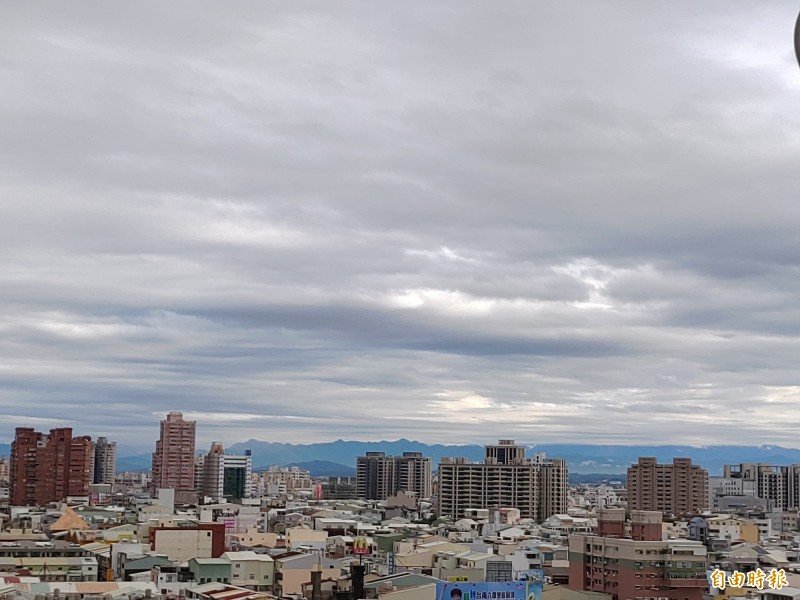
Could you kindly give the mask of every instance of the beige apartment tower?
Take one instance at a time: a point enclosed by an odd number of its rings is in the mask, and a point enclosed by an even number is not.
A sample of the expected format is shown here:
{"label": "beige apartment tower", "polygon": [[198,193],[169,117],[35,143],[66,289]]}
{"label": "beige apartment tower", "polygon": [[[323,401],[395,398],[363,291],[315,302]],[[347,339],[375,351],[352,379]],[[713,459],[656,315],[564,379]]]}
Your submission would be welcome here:
{"label": "beige apartment tower", "polygon": [[224,449],[221,442],[212,442],[210,450],[207,455],[203,458],[203,473],[201,485],[198,489],[201,495],[201,502],[206,497],[210,498],[213,503],[224,502]]}
{"label": "beige apartment tower", "polygon": [[367,452],[365,456],[357,457],[357,494],[359,498],[374,500],[383,500],[401,491],[413,493],[420,498],[427,498],[431,496],[432,486],[432,466],[431,459],[418,452],[404,452],[402,456],[386,456],[384,452]]}
{"label": "beige apartment tower", "polygon": [[568,470],[566,462],[561,459],[548,459],[541,452],[533,458],[526,458],[524,447],[516,445],[513,440],[500,440],[499,444],[486,447],[485,458],[482,463],[473,463],[464,458],[443,458],[439,464],[438,477],[438,509],[440,515],[449,515],[454,519],[462,519],[467,509],[496,508],[518,508],[522,518],[532,518],[541,522],[555,514],[566,513],[568,502]]}
{"label": "beige apartment tower", "polygon": [[156,495],[159,488],[171,488],[175,490],[175,501],[180,504],[195,503],[197,499],[197,491],[195,485],[195,473],[194,469],[196,422],[184,420],[181,412],[170,412],[161,423],[160,439],[156,443],[156,449],[153,454],[152,471],[152,494]]}
{"label": "beige apartment tower", "polygon": [[638,463],[628,468],[628,510],[660,511],[665,514],[678,516],[694,514],[707,509],[709,504],[708,485],[708,472],[698,465],[692,464],[691,458],[674,458],[671,464],[659,464],[656,458],[650,457],[638,458]]}

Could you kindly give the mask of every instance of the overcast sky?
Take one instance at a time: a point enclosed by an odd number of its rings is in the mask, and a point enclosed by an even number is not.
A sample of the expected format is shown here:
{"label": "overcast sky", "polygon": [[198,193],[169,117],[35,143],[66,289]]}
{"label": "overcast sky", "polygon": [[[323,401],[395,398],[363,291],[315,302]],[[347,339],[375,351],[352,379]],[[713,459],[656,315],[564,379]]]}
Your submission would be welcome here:
{"label": "overcast sky", "polygon": [[176,409],[198,421],[198,446],[255,439],[298,442],[411,438],[427,442],[480,443],[507,436],[526,442],[798,444],[800,375],[800,77],[791,45],[798,2],[568,2],[366,2],[198,3],[13,3],[5,7],[0,34],[0,441],[10,441],[15,426],[71,426],[79,433],[118,439],[123,454],[152,450],[162,415]]}

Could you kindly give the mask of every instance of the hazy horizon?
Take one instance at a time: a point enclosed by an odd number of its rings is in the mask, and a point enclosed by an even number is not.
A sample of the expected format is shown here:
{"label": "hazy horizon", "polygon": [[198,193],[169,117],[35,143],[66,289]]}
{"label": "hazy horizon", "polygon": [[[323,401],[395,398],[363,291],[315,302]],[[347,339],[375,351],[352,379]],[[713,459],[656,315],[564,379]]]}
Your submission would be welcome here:
{"label": "hazy horizon", "polygon": [[[500,438],[484,441],[467,440],[442,443],[434,439],[429,440],[410,438],[378,439],[380,438],[366,439],[340,438],[322,439],[310,442],[279,442],[255,438],[225,440],[216,438],[205,441],[205,438],[198,438],[196,446],[196,454],[207,453],[212,443],[221,443],[227,452],[231,447],[245,445],[249,443],[276,443],[294,446],[305,446],[316,444],[352,443],[359,444],[395,444],[402,443],[432,446],[463,447],[483,446],[497,443]],[[533,442],[522,440],[514,440],[515,443],[526,448],[526,455],[530,456],[540,448],[556,445],[595,447],[618,447],[676,448],[685,449],[688,456],[694,450],[731,447],[736,448],[746,447],[770,450],[777,448],[800,451],[800,445],[751,444],[733,443],[696,445],[668,443],[600,443],[578,442]],[[118,443],[117,458],[139,457],[154,452],[155,439],[152,444],[140,444]],[[91,435],[91,433],[83,430],[75,430],[73,435]],[[14,437],[5,442],[0,443],[10,444]],[[91,436],[95,440],[100,436]],[[321,457],[314,460],[325,460]]]}

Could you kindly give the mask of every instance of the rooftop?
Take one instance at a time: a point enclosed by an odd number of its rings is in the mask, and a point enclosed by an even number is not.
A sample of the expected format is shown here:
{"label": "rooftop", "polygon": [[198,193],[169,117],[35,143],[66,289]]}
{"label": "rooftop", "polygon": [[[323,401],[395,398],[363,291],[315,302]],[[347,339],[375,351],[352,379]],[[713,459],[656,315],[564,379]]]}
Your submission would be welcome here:
{"label": "rooftop", "polygon": [[261,554],[251,551],[230,551],[224,553],[222,556],[232,561],[241,561],[256,560],[269,562],[273,562],[273,558],[270,556],[265,554]]}
{"label": "rooftop", "polygon": [[187,591],[194,595],[200,595],[217,600],[258,600],[268,598],[275,598],[273,595],[262,592],[257,592],[244,588],[216,582],[211,582],[187,589]]}
{"label": "rooftop", "polygon": [[70,507],[67,506],[60,517],[48,528],[53,532],[59,531],[82,530],[90,529],[89,524]]}
{"label": "rooftop", "polygon": [[190,560],[192,560],[199,564],[213,565],[217,564],[226,565],[230,563],[230,561],[222,558],[194,558]]}

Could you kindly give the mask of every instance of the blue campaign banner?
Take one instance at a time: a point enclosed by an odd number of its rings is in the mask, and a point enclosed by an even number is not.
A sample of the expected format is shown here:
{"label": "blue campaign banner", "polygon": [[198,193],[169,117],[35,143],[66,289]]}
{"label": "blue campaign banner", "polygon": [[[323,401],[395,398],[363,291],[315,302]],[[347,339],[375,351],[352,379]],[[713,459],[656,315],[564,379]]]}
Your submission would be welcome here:
{"label": "blue campaign banner", "polygon": [[526,592],[527,600],[542,600],[543,578],[543,573],[542,577],[536,581],[531,580],[527,582],[527,588]]}
{"label": "blue campaign banner", "polygon": [[539,582],[531,581],[491,582],[437,582],[436,600],[541,600],[542,585],[541,580]]}
{"label": "blue campaign banner", "polygon": [[544,571],[541,569],[528,569],[530,570],[521,571],[518,575],[519,580],[527,582],[527,590],[526,594],[527,600],[542,600],[542,591],[544,580]]}

